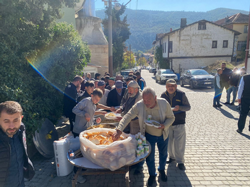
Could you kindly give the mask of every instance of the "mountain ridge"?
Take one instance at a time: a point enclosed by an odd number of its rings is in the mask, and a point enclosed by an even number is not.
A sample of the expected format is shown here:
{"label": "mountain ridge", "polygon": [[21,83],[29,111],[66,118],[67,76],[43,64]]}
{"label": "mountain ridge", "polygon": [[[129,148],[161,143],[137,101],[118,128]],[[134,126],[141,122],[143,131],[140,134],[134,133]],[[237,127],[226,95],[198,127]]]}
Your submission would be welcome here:
{"label": "mountain ridge", "polygon": [[[127,9],[123,15],[123,16],[127,15],[127,21],[129,25],[131,34],[129,39],[126,41],[126,45],[131,45],[133,51],[139,51],[137,50],[145,51],[152,48],[152,43],[155,39],[156,33],[165,33],[170,31],[170,28],[174,29],[178,29],[180,26],[180,22],[181,18],[187,18],[187,24],[188,24],[204,19],[210,21],[214,21],[225,18],[226,16],[230,16],[239,13],[248,14],[248,12],[243,10],[230,9],[226,8],[217,8],[212,10],[204,12],[186,11],[168,11],[146,10],[139,10]],[[99,10],[95,12],[98,18],[104,19],[106,16],[104,12],[106,10]]]}

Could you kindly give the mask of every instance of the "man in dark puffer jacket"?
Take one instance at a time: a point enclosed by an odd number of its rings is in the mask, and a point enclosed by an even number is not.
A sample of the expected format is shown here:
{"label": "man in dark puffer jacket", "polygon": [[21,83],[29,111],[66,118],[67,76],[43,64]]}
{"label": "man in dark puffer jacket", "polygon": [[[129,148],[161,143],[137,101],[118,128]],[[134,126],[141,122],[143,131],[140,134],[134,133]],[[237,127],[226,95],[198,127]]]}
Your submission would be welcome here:
{"label": "man in dark puffer jacket", "polygon": [[0,167],[0,187],[24,187],[24,178],[31,180],[35,173],[33,166],[31,162],[28,157],[27,152],[26,138],[24,125],[22,123],[22,118],[23,118],[22,114],[23,110],[19,103],[12,101],[7,101],[0,104]]}

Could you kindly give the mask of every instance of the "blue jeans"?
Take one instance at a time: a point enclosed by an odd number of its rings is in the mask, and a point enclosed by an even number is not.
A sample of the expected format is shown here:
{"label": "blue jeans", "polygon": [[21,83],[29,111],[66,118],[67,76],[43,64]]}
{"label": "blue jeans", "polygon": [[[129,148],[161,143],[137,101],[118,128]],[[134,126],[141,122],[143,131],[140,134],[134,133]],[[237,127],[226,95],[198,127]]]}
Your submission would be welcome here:
{"label": "blue jeans", "polygon": [[230,96],[233,91],[233,99],[232,103],[234,103],[235,102],[238,89],[238,87],[232,86],[228,89],[227,94],[227,101],[229,104],[230,100]]}
{"label": "blue jeans", "polygon": [[158,137],[159,136],[154,136],[147,133],[145,135],[147,140],[151,145],[151,151],[150,155],[146,158],[146,162],[148,167],[149,175],[152,176],[156,176],[155,161],[155,145],[157,142],[157,145],[159,153],[159,166],[158,170],[165,170],[166,161],[168,153],[167,154],[168,148],[168,137],[164,142],[163,135]]}
{"label": "blue jeans", "polygon": [[215,88],[215,94],[213,102],[213,105],[219,105],[220,104],[220,100],[222,92],[222,89],[218,88]]}

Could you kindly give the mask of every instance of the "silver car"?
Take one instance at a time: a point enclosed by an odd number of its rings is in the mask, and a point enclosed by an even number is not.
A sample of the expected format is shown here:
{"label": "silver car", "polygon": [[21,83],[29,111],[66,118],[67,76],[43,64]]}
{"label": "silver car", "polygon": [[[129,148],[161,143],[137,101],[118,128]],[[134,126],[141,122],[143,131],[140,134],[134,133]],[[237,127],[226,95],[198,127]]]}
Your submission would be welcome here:
{"label": "silver car", "polygon": [[177,76],[172,70],[168,69],[160,69],[156,72],[155,77],[155,78],[157,84],[158,82],[162,84],[165,83],[167,83],[165,82],[169,79],[175,79],[173,80],[178,81],[178,77]]}

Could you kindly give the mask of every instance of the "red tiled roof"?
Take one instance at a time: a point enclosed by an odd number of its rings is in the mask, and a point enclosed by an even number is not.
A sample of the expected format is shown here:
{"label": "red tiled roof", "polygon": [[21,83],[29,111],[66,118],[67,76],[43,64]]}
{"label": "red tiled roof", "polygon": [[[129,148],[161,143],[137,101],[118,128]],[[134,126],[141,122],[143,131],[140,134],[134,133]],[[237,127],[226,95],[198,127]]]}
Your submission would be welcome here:
{"label": "red tiled roof", "polygon": [[244,23],[248,24],[249,17],[250,16],[245,14],[239,13],[234,15],[233,15],[229,17],[227,17],[223,19],[221,19],[215,22],[216,24],[224,26],[222,25],[226,25],[234,23]]}

